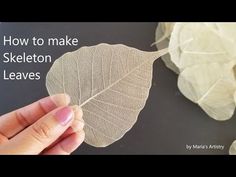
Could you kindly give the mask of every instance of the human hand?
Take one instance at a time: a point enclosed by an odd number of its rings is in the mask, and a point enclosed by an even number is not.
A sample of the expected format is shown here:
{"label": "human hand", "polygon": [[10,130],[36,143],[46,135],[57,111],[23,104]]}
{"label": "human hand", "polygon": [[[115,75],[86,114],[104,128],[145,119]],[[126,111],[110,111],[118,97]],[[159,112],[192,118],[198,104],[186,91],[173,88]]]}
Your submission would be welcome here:
{"label": "human hand", "polygon": [[64,94],[60,94],[44,98],[38,101],[27,106],[1,116],[0,119],[0,154],[30,154],[34,155],[39,154],[60,155],[64,155],[72,153],[83,141],[85,136],[83,131],[84,123],[82,116],[82,110],[77,106],[68,106],[70,99],[68,95]]}

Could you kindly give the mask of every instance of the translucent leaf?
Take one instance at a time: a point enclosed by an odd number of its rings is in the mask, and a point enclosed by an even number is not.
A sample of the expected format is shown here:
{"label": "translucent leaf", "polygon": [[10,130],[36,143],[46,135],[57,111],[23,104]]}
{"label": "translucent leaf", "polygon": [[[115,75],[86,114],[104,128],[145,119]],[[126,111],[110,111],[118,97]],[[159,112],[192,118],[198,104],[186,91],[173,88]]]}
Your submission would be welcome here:
{"label": "translucent leaf", "polygon": [[[162,49],[167,48],[169,45],[170,38],[173,28],[173,27],[175,23],[166,22],[162,22],[160,23],[159,23],[156,30],[155,39],[156,42],[153,44],[157,44],[156,45],[159,50]],[[171,61],[169,53],[161,57],[167,67],[172,70],[176,73],[178,74],[179,72],[179,70],[173,62]]]}
{"label": "translucent leaf", "polygon": [[122,137],[135,123],[140,112],[143,108],[148,97],[152,79],[152,65],[154,61],[162,55],[166,54],[169,50],[165,49],[160,51],[152,52],[145,52],[119,44],[115,45],[103,44],[89,47],[82,47],[76,51],[65,54],[55,61],[47,75],[46,82],[46,86],[50,95],[63,92],[69,94],[72,100],[71,104],[77,104],[81,106],[84,114],[83,117],[85,121],[85,142],[96,147],[104,147],[111,144]]}
{"label": "translucent leaf", "polygon": [[178,46],[178,44],[190,39],[194,39],[187,45],[183,46],[179,46],[176,50],[172,50],[170,53],[172,62],[182,71],[187,67],[192,66],[198,64],[202,64],[215,62],[224,63],[231,61],[235,54],[230,53],[228,49],[229,46],[232,46],[232,43],[215,32],[213,32],[211,28],[205,23],[176,23],[173,31],[171,36],[170,45],[169,43],[170,48],[173,46]]}
{"label": "translucent leaf", "polygon": [[196,65],[191,67],[186,68],[179,76],[178,81],[178,86],[184,96],[188,97],[192,101],[196,103],[211,117],[217,120],[226,120],[232,117],[235,107],[233,96],[236,88],[236,84],[234,76],[233,67],[235,63],[229,63],[222,66],[218,63],[211,63],[209,64]]}
{"label": "translucent leaf", "polygon": [[[236,88],[235,74],[236,48],[235,38],[236,30],[236,23],[176,23],[173,29],[170,40],[169,47],[178,46],[175,50],[170,50],[171,60],[178,68],[181,72],[178,79],[178,86],[180,90],[187,98],[196,103],[211,117],[217,120],[226,120],[232,117],[235,109],[234,95]],[[192,41],[187,45],[177,45],[192,38]]]}
{"label": "translucent leaf", "polygon": [[230,147],[229,152],[230,155],[236,155],[236,141],[234,141]]}

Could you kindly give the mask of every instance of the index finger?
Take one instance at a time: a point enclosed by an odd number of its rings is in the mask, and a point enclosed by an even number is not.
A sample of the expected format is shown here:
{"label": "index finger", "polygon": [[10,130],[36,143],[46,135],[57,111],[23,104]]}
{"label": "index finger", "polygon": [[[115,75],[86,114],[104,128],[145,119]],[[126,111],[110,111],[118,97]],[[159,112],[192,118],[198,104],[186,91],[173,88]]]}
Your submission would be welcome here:
{"label": "index finger", "polygon": [[22,130],[35,122],[43,116],[58,107],[65,106],[67,106],[70,102],[70,97],[66,94],[59,94],[51,96],[42,99],[29,105],[14,111],[6,114],[0,117],[0,133],[8,138],[10,138],[21,131]]}

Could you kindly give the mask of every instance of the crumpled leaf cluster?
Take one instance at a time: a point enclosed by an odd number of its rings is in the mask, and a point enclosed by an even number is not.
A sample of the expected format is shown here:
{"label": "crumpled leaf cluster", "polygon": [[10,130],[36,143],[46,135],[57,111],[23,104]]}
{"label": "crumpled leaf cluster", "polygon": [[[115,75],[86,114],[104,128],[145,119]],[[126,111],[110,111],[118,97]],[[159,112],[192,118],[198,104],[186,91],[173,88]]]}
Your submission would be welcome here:
{"label": "crumpled leaf cluster", "polygon": [[[236,23],[167,23],[162,23],[157,27],[156,34],[157,48],[162,48],[162,46],[171,48],[175,46],[180,46],[175,50],[171,50],[169,55],[162,58],[168,68],[169,68],[179,75],[178,80],[178,87],[184,96],[198,105],[211,117],[216,120],[221,121],[230,119],[234,115],[236,100],[236,48]],[[229,152],[230,155],[236,155],[236,141],[234,141],[230,147]],[[192,40],[188,45],[182,46],[178,44],[190,39]],[[167,28],[168,25],[173,27]]]}
{"label": "crumpled leaf cluster", "polygon": [[[234,97],[236,89],[235,73],[236,51],[236,23],[172,23],[172,30],[165,28],[162,33],[164,37],[160,37],[163,30],[163,26],[166,27],[166,24],[161,23],[156,32],[156,39],[162,39],[157,43],[157,47],[160,47],[161,43],[166,43],[170,49],[179,46],[175,50],[170,50],[170,54],[169,58],[163,58],[164,61],[168,68],[169,68],[179,75],[178,80],[178,87],[184,96],[198,105],[213,119],[221,121],[230,119],[234,113],[235,107],[235,101]],[[178,45],[188,40],[192,40],[186,45]]]}

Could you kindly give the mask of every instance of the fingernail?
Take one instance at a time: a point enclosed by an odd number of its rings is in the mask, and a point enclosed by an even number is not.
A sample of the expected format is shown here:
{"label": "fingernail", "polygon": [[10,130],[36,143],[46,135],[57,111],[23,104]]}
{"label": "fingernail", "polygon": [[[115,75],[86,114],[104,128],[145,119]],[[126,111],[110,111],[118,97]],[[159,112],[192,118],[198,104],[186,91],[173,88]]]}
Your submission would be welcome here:
{"label": "fingernail", "polygon": [[69,107],[65,107],[61,109],[56,112],[55,115],[56,118],[59,123],[64,126],[72,120],[73,116],[73,110]]}
{"label": "fingernail", "polygon": [[53,102],[57,107],[61,106],[65,106],[69,104],[70,103],[70,99],[69,95],[65,94],[56,94],[58,95],[54,95],[50,97]]}

